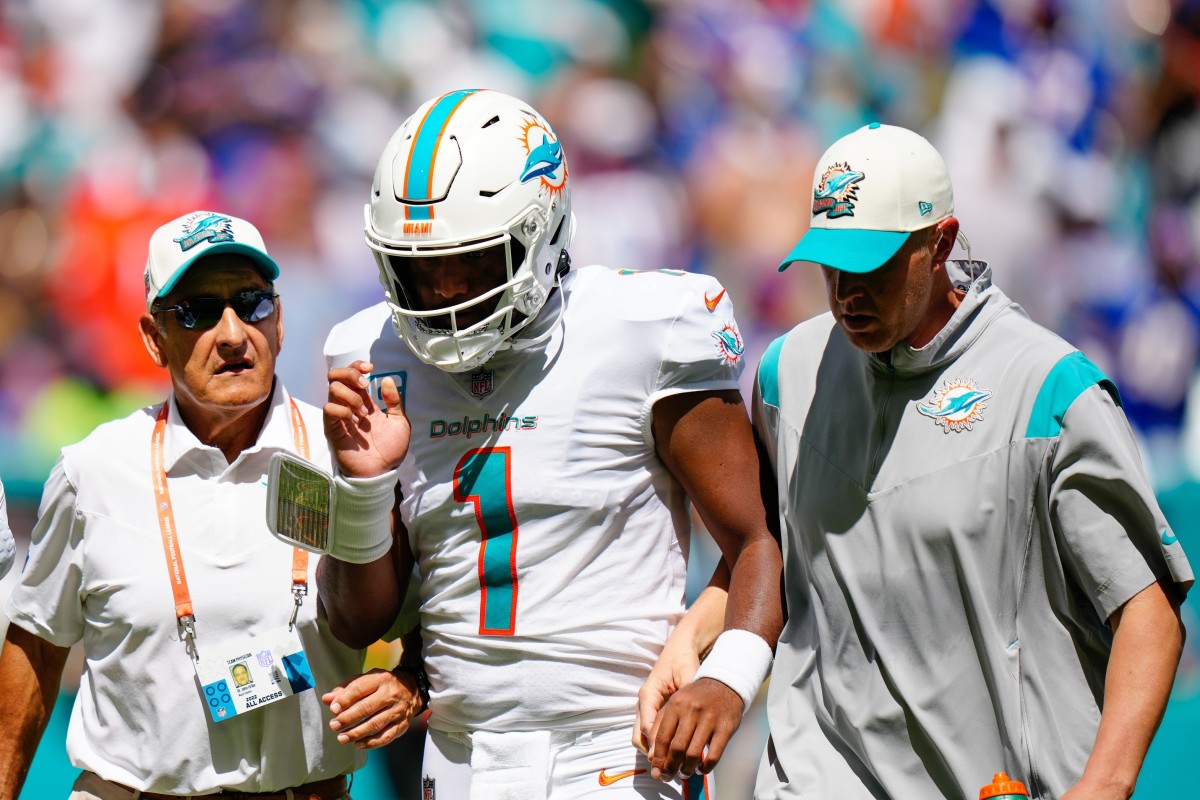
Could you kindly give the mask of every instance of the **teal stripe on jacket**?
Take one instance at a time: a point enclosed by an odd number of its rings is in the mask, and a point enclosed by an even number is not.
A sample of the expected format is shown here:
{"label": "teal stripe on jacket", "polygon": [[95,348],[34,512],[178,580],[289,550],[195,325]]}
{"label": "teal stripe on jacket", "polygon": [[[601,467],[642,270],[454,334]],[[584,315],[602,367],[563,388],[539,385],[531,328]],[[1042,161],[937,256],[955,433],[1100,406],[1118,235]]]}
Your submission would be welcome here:
{"label": "teal stripe on jacket", "polygon": [[1090,386],[1098,384],[1110,393],[1117,405],[1121,405],[1120,395],[1114,383],[1080,352],[1076,351],[1060,359],[1047,375],[1035,400],[1026,431],[1026,438],[1040,438],[1055,437],[1061,432],[1063,418],[1074,401]]}

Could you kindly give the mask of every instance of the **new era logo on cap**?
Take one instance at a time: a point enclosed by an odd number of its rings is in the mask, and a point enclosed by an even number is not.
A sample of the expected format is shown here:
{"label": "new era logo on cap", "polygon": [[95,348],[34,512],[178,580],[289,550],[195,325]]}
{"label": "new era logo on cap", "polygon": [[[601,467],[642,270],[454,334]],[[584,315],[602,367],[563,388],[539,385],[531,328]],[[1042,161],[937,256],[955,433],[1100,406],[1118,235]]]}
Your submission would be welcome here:
{"label": "new era logo on cap", "polygon": [[236,253],[248,257],[261,271],[268,280],[274,281],[279,275],[279,266],[267,253],[261,234],[251,223],[233,216],[207,211],[196,211],[173,220],[157,229],[150,239],[149,255],[144,274],[148,311],[155,300],[169,293],[189,267],[203,257],[223,253]]}
{"label": "new era logo on cap", "polygon": [[812,216],[809,230],[781,265],[780,271],[796,260],[810,261],[845,271],[863,273],[877,269],[896,253],[912,232],[935,224],[953,214],[953,199],[948,172],[940,155],[926,139],[904,128],[873,123],[837,140],[821,157],[814,172]]}

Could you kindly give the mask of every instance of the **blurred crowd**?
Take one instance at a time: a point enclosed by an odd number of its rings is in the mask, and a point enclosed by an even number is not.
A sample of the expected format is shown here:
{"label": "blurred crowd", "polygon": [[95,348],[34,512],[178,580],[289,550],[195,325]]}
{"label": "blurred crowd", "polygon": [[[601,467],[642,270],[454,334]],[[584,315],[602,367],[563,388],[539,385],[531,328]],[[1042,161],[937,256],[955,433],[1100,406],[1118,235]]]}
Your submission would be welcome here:
{"label": "blurred crowd", "polygon": [[816,270],[775,274],[776,262],[805,230],[814,160],[833,138],[875,119],[920,129],[944,151],[954,179],[959,213],[975,256],[992,262],[998,282],[1039,321],[1065,334],[1117,380],[1161,486],[1189,478],[1187,405],[1200,352],[1200,112],[1200,3],[1195,0],[455,0],[8,0],[0,26],[0,456],[0,473],[14,495],[34,498],[59,448],[103,420],[162,395],[165,377],[146,359],[134,330],[145,241],[159,222],[201,206],[252,218],[282,263],[287,341],[282,364],[285,379],[313,400],[322,396],[320,345],[330,323],[379,294],[375,268],[361,237],[361,209],[378,154],[392,130],[424,99],[451,88],[488,85],[528,99],[547,114],[567,144],[580,225],[575,261],[633,268],[680,267],[716,274],[730,288],[752,351],[825,304]]}
{"label": "blurred crowd", "polygon": [[1200,0],[165,0],[6,0],[0,21],[0,474],[14,503],[34,503],[59,449],[99,423],[162,397],[168,383],[146,356],[136,333],[146,241],[158,224],[197,207],[222,210],[253,220],[280,264],[287,337],[279,369],[290,388],[314,402],[325,396],[321,344],[331,324],[380,296],[376,267],[362,239],[362,209],[378,155],[393,130],[425,99],[456,87],[491,87],[528,99],[558,128],[571,167],[579,232],[571,252],[576,262],[640,269],[670,267],[714,273],[735,301],[752,360],[777,334],[826,307],[818,270],[775,271],[779,260],[806,229],[814,164],[828,142],[875,119],[920,130],[943,151],[955,183],[957,210],[974,257],[992,262],[997,282],[1038,321],[1064,334],[1117,381],[1158,487],[1169,488],[1200,476],[1200,422],[1190,418],[1200,343]]}

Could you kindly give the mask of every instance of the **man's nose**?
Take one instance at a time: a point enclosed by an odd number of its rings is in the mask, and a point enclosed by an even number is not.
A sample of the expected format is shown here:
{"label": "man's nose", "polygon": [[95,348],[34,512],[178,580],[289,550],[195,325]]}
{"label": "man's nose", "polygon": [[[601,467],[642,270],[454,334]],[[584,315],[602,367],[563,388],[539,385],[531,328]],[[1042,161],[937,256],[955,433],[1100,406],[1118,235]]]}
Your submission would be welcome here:
{"label": "man's nose", "polygon": [[834,298],[840,302],[852,297],[861,292],[861,282],[856,275],[841,270],[831,269],[829,279],[832,285]]}
{"label": "man's nose", "polygon": [[464,271],[455,269],[440,270],[433,278],[432,287],[436,296],[447,299],[453,299],[465,295],[468,290],[468,279]]}
{"label": "man's nose", "polygon": [[238,346],[246,340],[246,324],[239,318],[231,305],[227,303],[215,328],[215,333],[218,345],[225,346]]}

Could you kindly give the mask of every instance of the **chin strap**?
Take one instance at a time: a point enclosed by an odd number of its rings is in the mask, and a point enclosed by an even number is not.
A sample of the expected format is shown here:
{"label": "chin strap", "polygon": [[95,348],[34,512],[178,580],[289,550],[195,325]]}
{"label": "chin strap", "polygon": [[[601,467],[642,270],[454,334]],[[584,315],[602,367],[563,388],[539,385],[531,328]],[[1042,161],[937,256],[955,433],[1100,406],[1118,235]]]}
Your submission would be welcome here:
{"label": "chin strap", "polygon": [[572,265],[570,256],[565,247],[560,253],[557,266],[555,273],[555,285],[561,284],[561,279],[569,273]]}

